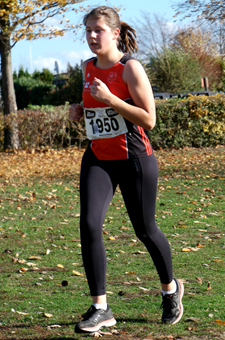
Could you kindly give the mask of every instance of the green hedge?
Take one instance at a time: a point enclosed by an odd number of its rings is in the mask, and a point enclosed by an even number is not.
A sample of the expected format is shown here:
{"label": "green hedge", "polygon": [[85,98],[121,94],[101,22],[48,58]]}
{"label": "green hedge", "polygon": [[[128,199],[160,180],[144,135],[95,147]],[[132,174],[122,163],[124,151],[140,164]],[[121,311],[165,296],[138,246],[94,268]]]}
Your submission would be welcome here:
{"label": "green hedge", "polygon": [[[155,149],[164,148],[181,148],[186,146],[199,147],[204,147],[215,146],[219,144],[225,144],[225,94],[220,94],[213,96],[193,96],[183,99],[156,100],[157,122],[155,128],[149,132],[150,141]],[[66,105],[54,107],[52,106],[32,106],[28,109],[18,111],[18,118],[19,135],[21,148],[60,147],[65,147],[77,143],[80,145],[86,139],[84,119],[79,122],[70,122],[68,116],[69,106],[68,102]],[[4,124],[10,129],[10,117],[4,120],[2,115],[0,115],[0,148],[3,148],[4,133]]]}
{"label": "green hedge", "polygon": [[[52,106],[38,106],[30,105],[28,109],[20,110],[18,112],[17,117],[19,136],[20,147],[23,149],[30,149],[66,147],[76,143],[77,143],[80,147],[85,135],[84,120],[80,122],[74,122],[69,119],[69,108],[70,106],[67,102],[65,105],[56,107]],[[0,118],[0,149],[3,149],[4,135],[4,126],[10,129],[11,127],[11,118],[9,114],[5,119],[1,113]]]}
{"label": "green hedge", "polygon": [[181,148],[186,146],[199,147],[207,147],[225,143],[225,94],[218,94],[214,96],[193,96],[183,99],[156,100],[157,122],[155,128],[149,132],[149,137],[154,148],[172,148],[170,147]]}
{"label": "green hedge", "polygon": [[22,77],[15,80],[14,81],[14,85],[16,97],[17,106],[19,110],[23,110],[23,109],[28,107],[29,104],[38,105],[36,104],[41,105],[45,104],[45,99],[48,94],[55,88],[55,86],[51,84],[47,84],[38,79],[28,78],[26,77]]}

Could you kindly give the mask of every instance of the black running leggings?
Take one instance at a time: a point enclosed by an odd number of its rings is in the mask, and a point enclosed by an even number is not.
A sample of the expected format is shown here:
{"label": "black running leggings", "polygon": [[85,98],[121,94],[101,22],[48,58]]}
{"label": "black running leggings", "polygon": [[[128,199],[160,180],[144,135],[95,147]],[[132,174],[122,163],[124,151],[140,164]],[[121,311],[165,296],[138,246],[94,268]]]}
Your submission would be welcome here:
{"label": "black running leggings", "polygon": [[83,262],[90,290],[92,297],[106,294],[106,257],[103,239],[102,227],[107,210],[118,184],[119,186],[132,224],[138,238],[143,242],[151,256],[160,278],[161,283],[168,284],[173,280],[171,250],[167,238],[157,226],[155,220],[155,212],[158,172],[157,162],[154,154],[145,157],[125,160],[103,161],[97,159],[89,147],[84,154],[81,167],[80,192],[81,202],[81,212],[80,227],[82,251]]}

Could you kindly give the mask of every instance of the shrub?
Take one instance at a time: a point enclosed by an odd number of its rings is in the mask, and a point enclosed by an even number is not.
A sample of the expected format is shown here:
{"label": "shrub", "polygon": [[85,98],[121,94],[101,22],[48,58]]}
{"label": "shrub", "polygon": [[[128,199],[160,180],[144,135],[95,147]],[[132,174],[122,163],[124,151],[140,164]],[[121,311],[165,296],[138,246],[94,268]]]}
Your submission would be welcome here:
{"label": "shrub", "polygon": [[40,105],[44,104],[44,100],[47,95],[54,87],[53,85],[46,84],[39,80],[31,78],[25,77],[21,77],[15,80],[14,79],[14,83],[16,98],[17,106],[19,110],[26,108],[29,104]]}
{"label": "shrub", "polygon": [[183,93],[190,91],[192,92],[194,91],[201,90],[201,71],[199,62],[196,56],[195,58],[190,54],[186,54],[185,52],[176,50],[174,51],[170,49],[164,49],[155,57],[151,57],[148,65],[146,68],[147,73],[152,84],[153,84],[158,88],[158,92]]}
{"label": "shrub", "polygon": [[[183,99],[156,100],[157,122],[155,128],[149,132],[150,140],[155,149],[164,148],[181,148],[186,146],[195,147],[205,147],[214,146],[225,143],[225,94],[220,94],[213,96],[193,96]],[[65,105],[56,107],[50,106],[31,106],[27,109],[18,111],[18,122],[20,146],[25,149],[48,147],[46,148],[66,147],[76,143],[80,146],[86,138],[84,119],[79,122],[71,122],[68,115],[70,106],[67,102]],[[4,133],[4,126],[10,128],[11,116],[7,116],[4,120],[0,114],[0,147],[3,147]]]}
{"label": "shrub", "polygon": [[[85,128],[84,119],[80,122],[73,122],[68,118],[69,108],[68,102],[66,105],[56,107],[50,106],[31,106],[27,109],[23,110],[19,110],[17,115],[19,135],[20,147],[24,149],[37,149],[46,147],[49,148],[65,147],[77,143],[81,146],[82,141],[85,139]],[[4,123],[9,129],[11,126],[11,115],[4,118]],[[3,117],[0,121],[0,143],[3,135],[3,121]],[[2,139],[2,146],[3,144],[3,137]]]}
{"label": "shrub", "polygon": [[[178,28],[178,30],[170,44],[171,49],[179,52],[180,51],[188,55],[194,60],[198,61],[199,67],[199,72],[201,73],[201,77],[208,77],[209,83],[209,89],[214,91],[221,86],[221,79],[223,75],[223,71],[221,63],[221,56],[218,52],[218,44],[216,44],[212,35],[212,31],[208,30],[203,30],[198,27],[189,26],[182,28]],[[188,74],[188,68],[186,69],[184,65],[185,70]],[[190,87],[187,91],[191,91]]]}
{"label": "shrub", "polygon": [[149,133],[151,142],[154,148],[164,148],[175,147],[180,148],[185,146],[202,147],[214,146],[216,145],[225,143],[225,94],[220,94],[208,97],[206,96],[191,96],[185,99],[156,100],[157,122],[155,128]]}
{"label": "shrub", "polygon": [[36,69],[32,75],[32,78],[35,79],[42,81],[43,83],[52,84],[52,82],[54,78],[53,72],[52,74],[48,69],[44,68],[43,68],[42,72],[41,72],[37,70]]}
{"label": "shrub", "polygon": [[46,96],[45,100],[45,104],[50,105],[64,105],[65,102],[69,102],[70,104],[74,103],[78,103],[82,101],[82,90],[83,86],[82,73],[81,67],[77,64],[77,65],[73,67],[69,64],[68,65],[67,69],[68,79],[68,83],[63,86],[62,88],[58,89],[59,88],[54,89]]}

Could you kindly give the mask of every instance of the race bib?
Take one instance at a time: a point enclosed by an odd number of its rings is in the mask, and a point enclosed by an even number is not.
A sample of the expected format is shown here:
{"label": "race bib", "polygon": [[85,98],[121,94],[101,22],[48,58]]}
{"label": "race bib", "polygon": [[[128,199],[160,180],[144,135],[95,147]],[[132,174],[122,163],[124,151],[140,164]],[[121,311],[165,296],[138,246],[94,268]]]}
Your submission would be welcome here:
{"label": "race bib", "polygon": [[126,124],[124,118],[113,109],[109,107],[102,108],[93,108],[85,109],[85,121],[87,137],[91,140],[95,139],[104,138],[110,138],[115,137],[121,134],[128,132]]}

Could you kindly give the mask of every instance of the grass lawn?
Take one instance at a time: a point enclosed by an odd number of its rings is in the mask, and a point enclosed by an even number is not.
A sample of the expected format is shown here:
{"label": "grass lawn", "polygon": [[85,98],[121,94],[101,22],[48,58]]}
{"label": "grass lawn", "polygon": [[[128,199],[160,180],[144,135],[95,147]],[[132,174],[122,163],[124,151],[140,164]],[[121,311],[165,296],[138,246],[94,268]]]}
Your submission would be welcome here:
{"label": "grass lawn", "polygon": [[[184,280],[185,294],[183,299],[184,315],[180,322],[173,326],[161,325],[161,297],[159,280],[151,259],[142,244],[134,234],[119,188],[117,190],[106,216],[103,231],[108,261],[107,281],[108,301],[117,321],[116,326],[100,335],[107,339],[163,339],[168,340],[183,339],[220,340],[225,339],[225,210],[225,146],[215,148],[199,149],[188,148],[181,150],[161,150],[155,152],[160,167],[156,217],[158,225],[166,235],[171,245],[174,265],[174,277]],[[47,339],[92,339],[91,335],[77,334],[73,332],[75,324],[81,319],[81,315],[89,308],[91,301],[82,263],[79,235],[79,169],[83,150],[72,148],[63,151],[0,153],[0,239],[1,243],[0,258],[1,307],[0,312],[0,339],[42,340]]]}

